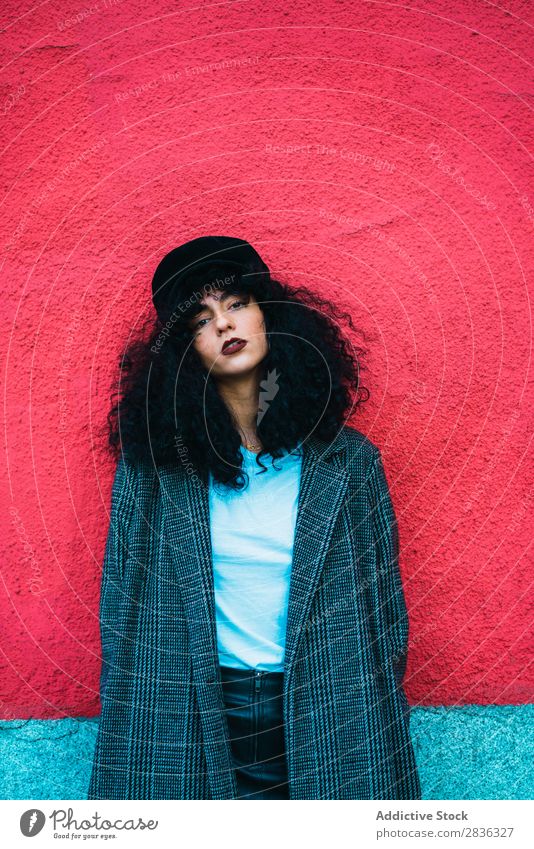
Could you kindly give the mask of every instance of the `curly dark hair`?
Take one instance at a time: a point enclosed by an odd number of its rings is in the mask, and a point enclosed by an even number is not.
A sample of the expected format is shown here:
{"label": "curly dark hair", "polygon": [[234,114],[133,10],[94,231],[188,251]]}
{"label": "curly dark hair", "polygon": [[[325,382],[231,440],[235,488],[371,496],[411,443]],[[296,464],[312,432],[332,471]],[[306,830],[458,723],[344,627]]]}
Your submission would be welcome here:
{"label": "curly dark hair", "polygon": [[[219,393],[214,379],[207,373],[194,347],[189,321],[201,309],[200,300],[192,298],[172,314],[172,319],[164,324],[159,317],[148,319],[137,337],[129,343],[119,359],[119,377],[113,386],[112,407],[107,417],[108,446],[116,457],[122,452],[131,462],[142,461],[157,465],[184,462],[184,455],[205,484],[211,472],[215,480],[234,489],[242,489],[246,476],[242,469],[241,439],[231,414]],[[262,364],[264,378],[273,372],[279,388],[256,429],[263,446],[256,462],[265,470],[261,457],[268,453],[274,458],[283,456],[284,451],[293,451],[311,434],[332,442],[350,413],[369,397],[369,391],[359,383],[364,349],[349,342],[341,332],[340,321],[344,321],[354,332],[351,316],[324,298],[303,287],[293,287],[269,276],[253,283],[238,275],[227,289],[229,293],[254,295],[263,313],[270,349]],[[192,276],[187,285],[201,290],[206,282]]]}

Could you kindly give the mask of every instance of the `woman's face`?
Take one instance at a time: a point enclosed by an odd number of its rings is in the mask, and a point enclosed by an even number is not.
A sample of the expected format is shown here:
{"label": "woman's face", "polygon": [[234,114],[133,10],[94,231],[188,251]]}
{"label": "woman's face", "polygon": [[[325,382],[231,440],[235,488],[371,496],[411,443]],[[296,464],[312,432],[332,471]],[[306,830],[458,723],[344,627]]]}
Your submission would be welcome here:
{"label": "woman's face", "polygon": [[[268,345],[263,314],[254,296],[248,293],[238,294],[210,291],[201,301],[202,310],[189,320],[189,326],[194,338],[193,344],[204,366],[213,377],[220,378],[239,376],[251,371],[259,365],[268,353]],[[238,347],[224,347],[232,339],[239,339],[246,343]]]}

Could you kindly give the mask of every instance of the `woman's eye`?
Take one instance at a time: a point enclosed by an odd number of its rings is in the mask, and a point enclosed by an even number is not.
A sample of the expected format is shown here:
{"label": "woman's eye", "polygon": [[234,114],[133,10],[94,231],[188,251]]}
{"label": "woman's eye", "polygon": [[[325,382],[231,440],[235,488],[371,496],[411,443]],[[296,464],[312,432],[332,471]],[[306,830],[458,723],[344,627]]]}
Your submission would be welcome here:
{"label": "woman's eye", "polygon": [[[200,330],[203,326],[203,322],[207,322],[209,319],[205,318],[200,320],[194,324],[193,330]],[[230,305],[229,309],[236,307],[246,306],[247,302],[241,300],[237,300]]]}

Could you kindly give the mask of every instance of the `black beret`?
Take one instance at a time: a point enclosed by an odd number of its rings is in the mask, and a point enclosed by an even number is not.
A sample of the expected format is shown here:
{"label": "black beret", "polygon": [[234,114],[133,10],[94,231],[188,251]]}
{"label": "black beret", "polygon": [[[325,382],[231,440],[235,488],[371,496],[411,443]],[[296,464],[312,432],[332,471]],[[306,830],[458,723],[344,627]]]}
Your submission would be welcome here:
{"label": "black beret", "polygon": [[209,267],[220,267],[221,271],[235,269],[243,277],[252,279],[254,275],[269,274],[269,269],[254,248],[247,242],[237,238],[222,236],[203,236],[187,242],[166,254],[157,266],[152,282],[152,300],[159,317],[163,321],[169,318],[178,305],[187,296],[187,288],[184,284],[186,279]]}

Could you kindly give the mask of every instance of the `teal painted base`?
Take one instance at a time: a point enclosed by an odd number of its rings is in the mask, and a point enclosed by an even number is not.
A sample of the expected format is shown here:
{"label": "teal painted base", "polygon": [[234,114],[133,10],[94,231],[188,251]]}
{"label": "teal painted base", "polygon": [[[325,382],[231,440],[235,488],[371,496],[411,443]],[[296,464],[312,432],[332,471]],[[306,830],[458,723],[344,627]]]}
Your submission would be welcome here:
{"label": "teal painted base", "polygon": [[[531,732],[534,716],[534,705],[516,706],[481,706],[412,708],[410,728],[420,775],[424,799],[532,799],[534,788],[534,745]],[[78,718],[58,720],[21,720],[0,722],[0,799],[14,799],[76,800],[86,798],[99,719]]]}
{"label": "teal painted base", "polygon": [[532,799],[534,790],[534,744],[531,730],[534,717],[534,704],[514,706],[478,706],[413,708],[410,726],[411,735],[422,785],[423,799]]}

